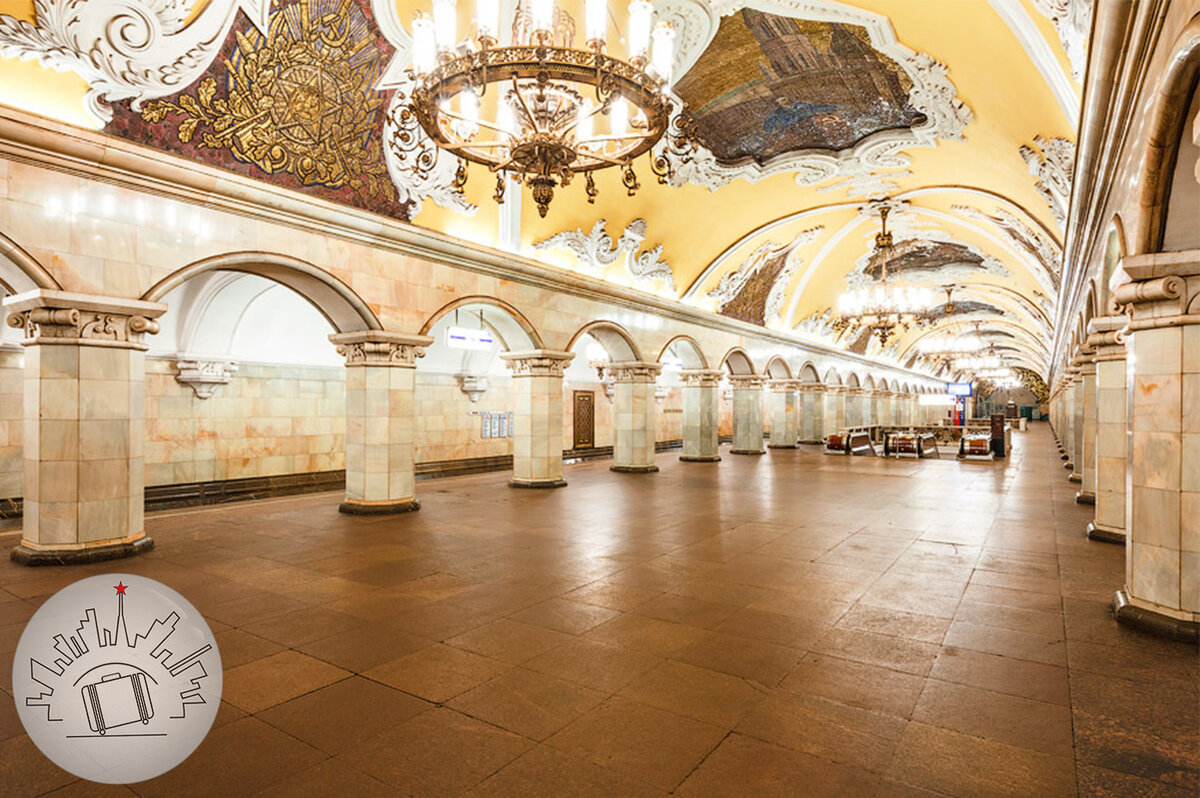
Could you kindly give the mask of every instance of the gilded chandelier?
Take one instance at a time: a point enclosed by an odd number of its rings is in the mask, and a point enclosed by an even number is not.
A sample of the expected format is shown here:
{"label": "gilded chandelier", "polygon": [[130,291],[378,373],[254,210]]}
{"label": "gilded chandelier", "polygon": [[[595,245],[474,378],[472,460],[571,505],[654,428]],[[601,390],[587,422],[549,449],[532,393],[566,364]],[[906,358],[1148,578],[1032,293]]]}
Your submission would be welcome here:
{"label": "gilded chandelier", "polygon": [[[413,24],[411,112],[436,146],[461,158],[454,185],[460,190],[466,179],[466,160],[484,165],[497,175],[495,200],[502,203],[507,175],[529,186],[540,215],[545,216],[557,185],[566,186],[577,173],[585,174],[587,200],[592,203],[597,193],[592,171],[617,166],[629,196],[641,187],[631,161],[652,148],[666,133],[681,150],[688,150],[693,140],[691,125],[683,111],[672,120],[670,95],[675,32],[667,22],[653,23],[653,8],[647,0],[634,0],[629,4],[626,37],[628,61],[607,54],[609,15],[607,0],[585,0],[586,47],[574,47],[575,21],[551,0],[520,0],[511,25],[511,44],[500,45],[500,0],[477,0],[474,39],[458,40],[456,0],[433,0],[432,17],[419,14]],[[672,165],[665,154],[651,158],[651,169],[663,183],[672,172]]]}
{"label": "gilded chandelier", "polygon": [[877,338],[881,345],[885,345],[895,332],[926,323],[931,320],[933,304],[931,291],[922,288],[896,285],[888,282],[887,263],[893,241],[886,224],[889,208],[885,205],[880,207],[881,231],[876,235],[875,254],[881,265],[880,280],[873,285],[848,292],[840,297],[838,304],[838,315],[832,326],[840,332],[847,331],[853,334],[866,329]]}

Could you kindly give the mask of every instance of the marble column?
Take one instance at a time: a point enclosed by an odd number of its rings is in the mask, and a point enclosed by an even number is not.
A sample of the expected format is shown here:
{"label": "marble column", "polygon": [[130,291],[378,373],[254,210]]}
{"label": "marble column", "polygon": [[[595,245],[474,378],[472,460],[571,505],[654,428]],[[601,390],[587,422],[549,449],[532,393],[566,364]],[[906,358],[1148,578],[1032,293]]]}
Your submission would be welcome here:
{"label": "marble column", "polygon": [[733,444],[730,453],[737,454],[757,455],[766,453],[763,446],[762,390],[765,381],[765,377],[754,375],[730,375],[728,379],[733,389]]}
{"label": "marble column", "polygon": [[574,357],[574,353],[549,350],[532,350],[500,355],[512,372],[513,400],[513,475],[509,485],[516,488],[555,488],[567,485],[563,477],[563,373]]}
{"label": "marble column", "polygon": [[845,385],[826,385],[825,389],[823,415],[823,431],[825,437],[840,430],[846,426],[846,401],[847,397]]}
{"label": "marble column", "polygon": [[1095,352],[1096,370],[1096,461],[1095,516],[1087,531],[1088,537],[1094,540],[1125,544],[1125,490],[1127,450],[1126,362],[1124,330],[1129,320],[1124,316],[1096,317],[1090,324],[1088,342]]}
{"label": "marble column", "polygon": [[825,394],[824,386],[818,383],[799,383],[799,442],[805,444],[820,444],[823,440],[825,432],[824,424]]}
{"label": "marble column", "polygon": [[894,424],[893,413],[893,393],[886,391],[876,393],[876,404],[877,416],[874,422],[879,425],[888,426]]}
{"label": "marble column", "polygon": [[140,553],[154,546],[143,526],[145,411],[144,335],[158,332],[157,317],[167,310],[164,304],[40,289],[6,298],[9,325],[24,330],[23,477],[23,525],[21,542],[12,552],[12,560],[28,565],[67,564],[113,559]]}
{"label": "marble column", "polygon": [[793,380],[771,380],[768,384],[769,391],[768,398],[771,415],[771,423],[769,448],[797,448],[799,436],[798,421],[798,406],[797,391],[799,383]]}
{"label": "marble column", "polygon": [[1076,354],[1073,359],[1073,366],[1076,370],[1073,379],[1072,407],[1071,412],[1072,447],[1071,470],[1068,478],[1071,483],[1082,483],[1082,479],[1084,464],[1084,407],[1085,389],[1082,370],[1087,357],[1077,349]]}
{"label": "marble column", "polygon": [[427,336],[415,336],[376,330],[335,333],[329,337],[346,360],[346,434],[345,438],[346,498],[339,508],[341,512],[353,514],[390,514],[419,510],[419,503],[415,497],[414,458],[414,393],[416,361],[434,339]]}
{"label": "marble column", "polygon": [[723,372],[716,370],[697,369],[679,371],[683,385],[682,393],[683,415],[683,452],[679,460],[689,462],[715,462],[721,459],[718,453],[719,425],[719,387]]}
{"label": "marble column", "polygon": [[656,423],[656,408],[655,391],[657,378],[662,366],[657,363],[630,361],[609,364],[604,369],[614,377],[614,450],[612,470],[618,472],[647,473],[659,471],[655,463]]}
{"label": "marble column", "polygon": [[1127,412],[1129,431],[1126,482],[1126,581],[1114,600],[1118,620],[1195,642],[1200,631],[1200,259],[1195,251],[1126,257],[1121,264],[1130,281],[1116,288],[1113,300],[1131,316],[1127,336]]}
{"label": "marble column", "polygon": [[1068,470],[1068,474],[1073,473],[1075,467],[1074,458],[1075,420],[1074,416],[1075,396],[1077,392],[1076,375],[1073,365],[1068,368],[1065,387],[1063,393],[1063,441],[1065,462],[1064,467]]}
{"label": "marble column", "polygon": [[1081,349],[1080,359],[1082,407],[1079,450],[1081,454],[1081,488],[1076,497],[1076,502],[1082,504],[1094,504],[1097,484],[1096,467],[1097,422],[1096,409],[1096,364],[1093,349],[1085,344]]}
{"label": "marble column", "polygon": [[845,410],[845,427],[860,427],[865,425],[863,409],[864,399],[864,390],[860,387],[846,387]]}

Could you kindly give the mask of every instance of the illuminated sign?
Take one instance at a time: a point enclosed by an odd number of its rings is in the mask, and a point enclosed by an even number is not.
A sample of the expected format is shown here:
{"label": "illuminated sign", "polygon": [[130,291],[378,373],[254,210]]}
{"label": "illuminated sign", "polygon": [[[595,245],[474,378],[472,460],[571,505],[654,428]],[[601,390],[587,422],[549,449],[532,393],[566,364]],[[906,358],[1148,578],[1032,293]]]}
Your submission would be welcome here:
{"label": "illuminated sign", "polygon": [[961,397],[967,397],[972,395],[972,383],[949,383],[947,386],[947,393],[952,396]]}
{"label": "illuminated sign", "polygon": [[447,328],[446,343],[448,347],[461,349],[485,351],[490,351],[495,344],[495,338],[489,330],[483,329],[472,329],[453,326]]}

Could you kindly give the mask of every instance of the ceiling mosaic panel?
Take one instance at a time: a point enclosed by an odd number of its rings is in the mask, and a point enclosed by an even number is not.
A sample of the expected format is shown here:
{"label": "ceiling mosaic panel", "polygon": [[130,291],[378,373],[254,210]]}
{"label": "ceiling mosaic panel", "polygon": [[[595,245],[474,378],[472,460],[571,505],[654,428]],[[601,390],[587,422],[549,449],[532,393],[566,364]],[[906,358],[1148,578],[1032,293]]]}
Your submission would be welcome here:
{"label": "ceiling mosaic panel", "polygon": [[924,123],[925,118],[907,99],[913,82],[898,64],[872,47],[865,29],[860,26],[790,18],[748,9],[723,19],[713,42],[677,86],[677,94],[687,102],[697,120],[700,139],[720,162],[731,163],[750,157],[760,164],[780,154],[804,150],[843,151],[881,130],[908,128]]}
{"label": "ceiling mosaic panel", "polygon": [[300,0],[274,7],[262,32],[240,12],[221,50],[201,78],[179,94],[146,102],[137,111],[127,102],[115,103],[107,132],[278,185],[402,219],[409,217],[388,174],[383,148],[387,94],[376,89],[383,67],[393,51],[372,20],[369,0]]}

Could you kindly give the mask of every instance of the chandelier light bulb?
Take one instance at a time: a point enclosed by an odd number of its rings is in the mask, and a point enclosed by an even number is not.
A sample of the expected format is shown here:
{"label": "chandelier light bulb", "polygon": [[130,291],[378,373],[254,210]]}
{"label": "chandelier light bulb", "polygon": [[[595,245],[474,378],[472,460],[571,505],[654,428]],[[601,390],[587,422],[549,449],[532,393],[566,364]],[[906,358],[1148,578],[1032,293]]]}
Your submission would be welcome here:
{"label": "chandelier light bulb", "polygon": [[620,138],[625,137],[628,129],[628,117],[629,113],[628,104],[623,96],[619,96],[613,102],[610,108],[610,117],[611,133],[613,137]]}
{"label": "chandelier light bulb", "polygon": [[481,41],[485,39],[493,42],[497,39],[499,26],[499,0],[477,0],[476,13],[476,21],[479,37]]}
{"label": "chandelier light bulb", "polygon": [[644,63],[649,52],[653,11],[653,7],[648,0],[633,0],[628,7],[628,41],[629,55],[632,61]]}
{"label": "chandelier light bulb", "polygon": [[414,19],[413,24],[412,69],[418,74],[425,74],[431,71],[436,65],[436,49],[434,27],[433,21],[427,16],[419,13]]}
{"label": "chandelier light bulb", "polygon": [[473,88],[467,87],[460,95],[460,102],[461,114],[470,124],[470,131],[467,137],[473,137],[478,130],[479,110],[479,100],[478,96]]}
{"label": "chandelier light bulb", "polygon": [[457,36],[456,31],[457,17],[456,0],[433,0],[433,20],[437,50],[441,52],[451,52],[457,44]]}
{"label": "chandelier light bulb", "polygon": [[516,136],[516,119],[512,107],[506,99],[502,98],[498,101],[497,118],[497,127],[501,129],[505,135],[511,138]]}
{"label": "chandelier light bulb", "polygon": [[548,35],[552,32],[553,26],[554,5],[553,0],[532,0],[531,7],[531,20],[534,31]]}
{"label": "chandelier light bulb", "polygon": [[585,8],[585,26],[587,43],[604,46],[607,30],[607,21],[608,7],[607,0],[587,0]]}
{"label": "chandelier light bulb", "polygon": [[654,27],[652,35],[653,45],[651,64],[654,71],[663,83],[663,90],[667,91],[671,83],[674,53],[675,30],[668,22],[659,22]]}

